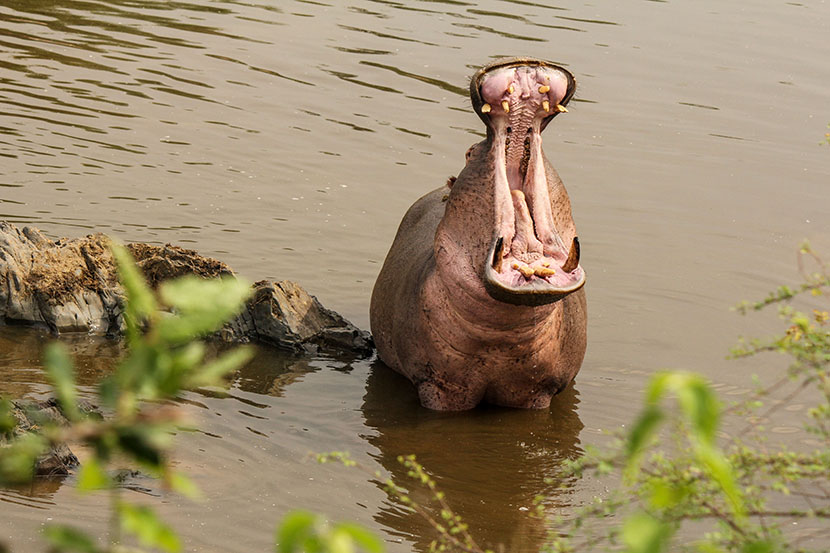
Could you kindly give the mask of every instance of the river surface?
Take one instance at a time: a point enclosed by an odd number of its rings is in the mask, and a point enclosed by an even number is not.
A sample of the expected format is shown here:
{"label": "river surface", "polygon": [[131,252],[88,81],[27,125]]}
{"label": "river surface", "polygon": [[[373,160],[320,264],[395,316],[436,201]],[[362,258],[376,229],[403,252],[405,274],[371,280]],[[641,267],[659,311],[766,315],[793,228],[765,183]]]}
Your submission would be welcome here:
{"label": "river surface", "polygon": [[[414,452],[434,475],[481,541],[521,552],[535,551],[549,522],[528,516],[534,495],[543,494],[548,514],[562,514],[604,490],[595,481],[576,481],[564,492],[544,482],[557,466],[633,420],[648,376],[661,368],[685,368],[703,372],[728,399],[747,393],[753,372],[770,381],[786,366],[783,358],[731,362],[724,357],[739,335],[768,334],[780,326],[772,313],[743,319],[729,310],[739,300],[760,298],[777,285],[797,281],[796,249],[803,238],[830,258],[827,187],[830,182],[830,146],[819,147],[830,120],[830,3],[745,0],[570,2],[431,0],[286,0],[282,1],[0,0],[0,219],[41,228],[51,238],[105,232],[126,241],[178,244],[220,258],[250,280],[292,278],[361,327],[368,328],[368,295],[401,217],[412,202],[460,171],[467,147],[481,138],[484,128],[468,106],[468,76],[493,58],[520,55],[544,58],[569,67],[580,85],[569,110],[544,132],[545,150],[570,191],[588,279],[589,349],[578,380],[545,411],[483,409],[461,414],[438,414],[421,409],[410,386],[376,362],[319,357],[297,360],[266,350],[236,375],[227,394],[190,393],[182,400],[197,430],[179,434],[178,464],[204,490],[204,500],[193,502],[163,493],[152,481],[135,484],[127,498],[155,505],[182,535],[188,551],[269,551],[276,521],[293,507],[363,523],[381,534],[394,553],[428,548],[426,525],[388,500],[378,486],[357,471],[314,463],[308,453],[344,449],[369,467],[402,476],[395,457]],[[0,491],[0,540],[20,552],[44,550],[37,530],[48,521],[71,522],[103,532],[107,501],[55,482],[23,491]],[[48,336],[34,330],[0,328],[0,393],[41,397],[49,392],[38,359]],[[117,344],[83,335],[66,339],[77,356],[85,395],[118,355]],[[784,439],[798,428],[803,406],[796,405],[769,424]]]}

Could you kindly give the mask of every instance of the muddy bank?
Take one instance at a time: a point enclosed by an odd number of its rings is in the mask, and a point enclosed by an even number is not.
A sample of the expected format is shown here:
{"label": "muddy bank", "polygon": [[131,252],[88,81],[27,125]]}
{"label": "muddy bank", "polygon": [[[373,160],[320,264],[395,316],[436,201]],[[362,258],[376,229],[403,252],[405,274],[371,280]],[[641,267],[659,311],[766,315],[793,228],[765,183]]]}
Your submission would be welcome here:
{"label": "muddy bank", "polygon": [[[6,324],[28,324],[45,326],[55,333],[80,332],[118,336],[123,328],[122,300],[123,296],[105,234],[97,234],[71,239],[50,240],[34,227],[19,228],[7,222],[0,222],[0,317]],[[242,312],[215,335],[221,340],[233,342],[258,342],[299,353],[313,353],[319,350],[368,355],[373,351],[371,337],[335,312],[326,308],[299,285],[290,281],[260,281],[255,284],[253,293]],[[231,268],[220,261],[200,256],[197,252],[170,245],[163,246],[135,243],[127,246],[149,283],[154,286],[167,279],[192,273],[207,278],[234,274]]]}

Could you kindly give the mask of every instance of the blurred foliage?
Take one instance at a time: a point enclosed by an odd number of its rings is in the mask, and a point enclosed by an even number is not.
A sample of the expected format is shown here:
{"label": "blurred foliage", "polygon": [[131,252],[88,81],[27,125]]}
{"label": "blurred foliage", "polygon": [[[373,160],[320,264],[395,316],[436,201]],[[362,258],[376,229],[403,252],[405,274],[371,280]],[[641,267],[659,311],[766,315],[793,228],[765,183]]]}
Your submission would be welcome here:
{"label": "blurred foliage", "polygon": [[[122,304],[127,352],[112,374],[101,381],[96,394],[107,417],[90,417],[79,405],[72,359],[60,343],[52,343],[45,351],[44,364],[62,412],[71,424],[64,426],[40,419],[34,431],[16,434],[12,402],[0,398],[0,486],[31,481],[37,458],[57,444],[83,444],[91,453],[78,471],[77,486],[81,491],[107,490],[110,500],[110,529],[108,539],[103,541],[71,526],[50,524],[43,531],[53,553],[110,553],[149,550],[177,553],[184,549],[178,536],[149,506],[133,504],[123,499],[113,468],[128,464],[162,480],[166,488],[189,497],[198,497],[198,489],[186,476],[172,469],[170,450],[175,429],[182,423],[182,413],[171,399],[194,387],[223,385],[223,376],[243,365],[253,355],[251,348],[239,347],[210,360],[205,359],[206,347],[200,339],[214,332],[239,311],[250,292],[249,284],[234,278],[206,280],[192,275],[162,283],[156,293],[149,288],[126,249],[113,243],[112,247],[125,297]],[[381,540],[359,526],[343,523],[329,526],[318,517],[304,512],[289,514],[277,530],[277,552],[352,553],[360,549],[370,553],[383,552]],[[7,550],[0,543],[0,553]]]}
{"label": "blurred foliage", "polygon": [[295,511],[285,516],[277,529],[276,536],[276,553],[354,553],[359,549],[368,553],[381,553],[385,550],[382,541],[372,533],[358,525],[350,523],[339,523],[330,525],[318,515],[305,511]]}
{"label": "blurred foliage", "polygon": [[[679,551],[748,553],[826,551],[826,545],[812,550],[806,544],[824,544],[830,537],[830,315],[826,305],[830,284],[830,270],[805,243],[800,249],[799,262],[803,282],[797,287],[782,286],[762,301],[738,305],[741,314],[776,305],[787,327],[782,335],[765,340],[744,340],[732,351],[732,357],[750,357],[772,351],[791,357],[787,375],[766,387],[759,387],[747,401],[723,409],[710,385],[700,376],[677,371],[654,375],[646,392],[645,407],[628,434],[608,451],[592,450],[566,467],[562,476],[620,477],[618,490],[582,508],[572,518],[558,520],[546,549],[560,553],[621,547],[630,553]],[[816,444],[797,451],[771,442],[765,423],[801,396],[805,403],[818,398],[805,413],[805,443]],[[725,413],[746,426],[727,438],[720,421]],[[791,535],[799,520],[814,520],[807,530]],[[795,301],[811,306],[808,312],[792,306]],[[608,516],[615,516],[621,523],[608,525]],[[671,400],[678,408],[666,407]]]}
{"label": "blurred foliage", "polygon": [[120,543],[123,535],[146,547],[173,553],[183,550],[178,537],[149,507],[128,503],[122,499],[119,485],[111,475],[114,463],[134,465],[149,475],[162,479],[166,488],[190,496],[195,495],[195,486],[182,474],[173,471],[169,455],[174,430],[181,421],[179,409],[170,401],[183,391],[198,386],[221,385],[223,376],[244,364],[252,354],[251,348],[238,348],[209,361],[205,360],[206,347],[199,339],[217,330],[240,309],[250,290],[248,283],[232,278],[209,280],[191,276],[162,283],[157,295],[148,286],[125,248],[113,243],[112,249],[125,295],[123,309],[127,354],[111,374],[99,383],[97,396],[107,417],[91,417],[79,407],[72,359],[60,343],[52,343],[45,349],[44,364],[63,414],[71,424],[63,427],[49,421],[39,421],[36,431],[13,437],[14,419],[9,401],[0,402],[0,432],[10,438],[0,457],[0,484],[24,483],[32,478],[36,459],[57,444],[83,444],[91,453],[78,473],[78,488],[83,491],[109,490],[111,501],[109,546],[102,548],[95,539],[75,528],[49,524],[44,532],[53,552],[92,552],[125,550]]}

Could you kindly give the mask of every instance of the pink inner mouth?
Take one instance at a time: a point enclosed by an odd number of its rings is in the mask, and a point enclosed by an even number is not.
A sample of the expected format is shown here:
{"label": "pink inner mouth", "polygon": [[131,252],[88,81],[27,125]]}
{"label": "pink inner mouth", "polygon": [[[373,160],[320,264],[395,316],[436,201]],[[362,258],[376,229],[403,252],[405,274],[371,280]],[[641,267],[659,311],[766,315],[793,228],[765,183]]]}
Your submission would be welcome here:
{"label": "pink inner mouth", "polygon": [[566,110],[560,104],[568,93],[569,77],[564,70],[543,65],[519,65],[499,68],[486,73],[480,80],[481,112],[487,118],[495,134],[491,152],[495,161],[497,236],[489,257],[488,278],[513,291],[553,292],[577,289],[584,281],[584,273],[578,263],[578,242],[566,246],[554,226],[546,172],[541,149],[541,131],[543,124],[549,117]]}

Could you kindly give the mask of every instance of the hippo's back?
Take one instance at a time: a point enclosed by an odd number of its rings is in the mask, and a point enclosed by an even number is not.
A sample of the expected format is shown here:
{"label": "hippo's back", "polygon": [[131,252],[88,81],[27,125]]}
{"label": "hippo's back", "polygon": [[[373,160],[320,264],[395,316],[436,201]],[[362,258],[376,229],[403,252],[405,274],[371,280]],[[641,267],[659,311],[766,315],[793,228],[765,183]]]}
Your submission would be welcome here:
{"label": "hippo's back", "polygon": [[[418,316],[420,291],[427,277],[434,269],[433,247],[436,230],[444,214],[447,196],[450,190],[446,185],[427,194],[415,202],[404,216],[373,289],[370,308],[370,325],[380,358],[384,363],[399,372],[403,371],[399,358],[405,356],[406,348],[411,347],[401,337],[411,337],[411,333],[416,331]],[[401,343],[393,343],[397,338]]]}

